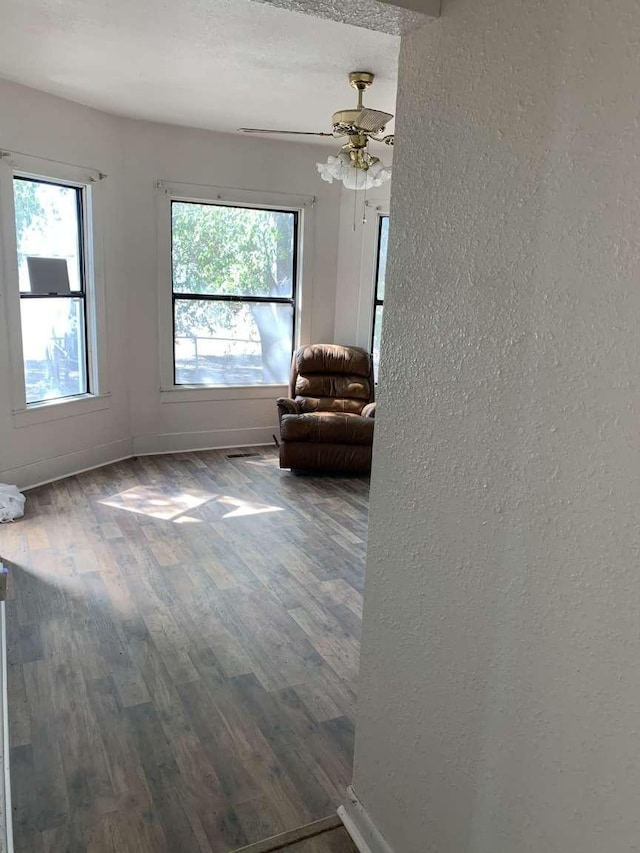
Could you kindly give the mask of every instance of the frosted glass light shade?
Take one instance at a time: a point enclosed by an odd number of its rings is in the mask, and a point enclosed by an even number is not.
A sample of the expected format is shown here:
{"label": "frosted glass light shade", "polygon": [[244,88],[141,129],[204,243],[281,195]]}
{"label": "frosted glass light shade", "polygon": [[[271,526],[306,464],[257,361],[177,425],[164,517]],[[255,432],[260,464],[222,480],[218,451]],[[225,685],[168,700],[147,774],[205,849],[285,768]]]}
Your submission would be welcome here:
{"label": "frosted glass light shade", "polygon": [[336,156],[330,155],[325,163],[317,163],[317,168],[321,178],[329,183],[333,183],[334,180],[341,181],[347,189],[360,190],[369,189],[380,186],[391,178],[391,169],[386,167],[379,161],[372,164],[368,170],[357,169],[352,165],[348,154],[342,152]]}

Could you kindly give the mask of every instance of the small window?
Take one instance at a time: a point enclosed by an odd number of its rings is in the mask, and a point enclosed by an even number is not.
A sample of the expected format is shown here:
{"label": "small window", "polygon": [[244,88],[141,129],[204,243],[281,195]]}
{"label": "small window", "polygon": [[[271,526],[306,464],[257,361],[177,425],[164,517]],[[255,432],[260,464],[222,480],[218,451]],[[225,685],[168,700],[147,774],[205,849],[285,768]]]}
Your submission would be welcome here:
{"label": "small window", "polygon": [[84,233],[84,188],[42,179],[15,176],[13,182],[24,375],[27,404],[41,403],[90,393],[87,360],[87,340]]}
{"label": "small window", "polygon": [[245,386],[287,383],[293,347],[296,297],[298,212],[175,200],[171,204],[172,248],[172,285],[174,340],[174,385]]}
{"label": "small window", "polygon": [[379,216],[379,222],[375,288],[374,297],[374,309],[372,329],[372,351],[374,366],[374,375],[377,382],[382,330],[387,254],[389,223],[389,215]]}

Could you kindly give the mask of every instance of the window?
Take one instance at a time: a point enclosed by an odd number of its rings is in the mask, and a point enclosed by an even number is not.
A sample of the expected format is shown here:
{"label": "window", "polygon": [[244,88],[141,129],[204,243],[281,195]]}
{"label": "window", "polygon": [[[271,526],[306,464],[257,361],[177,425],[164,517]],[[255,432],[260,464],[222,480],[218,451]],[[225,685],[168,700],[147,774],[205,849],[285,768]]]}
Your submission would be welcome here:
{"label": "window", "polygon": [[171,199],[171,261],[173,324],[173,380],[175,386],[241,386],[286,384],[293,350],[297,277],[298,212],[209,202]]}
{"label": "window", "polygon": [[88,394],[91,390],[88,366],[84,208],[84,188],[40,178],[14,176],[13,188],[25,399],[26,404],[40,403]]}
{"label": "window", "polygon": [[389,225],[389,215],[379,216],[377,252],[376,273],[374,299],[374,306],[372,330],[372,352],[374,364],[374,374],[377,382],[382,329],[387,253]]}

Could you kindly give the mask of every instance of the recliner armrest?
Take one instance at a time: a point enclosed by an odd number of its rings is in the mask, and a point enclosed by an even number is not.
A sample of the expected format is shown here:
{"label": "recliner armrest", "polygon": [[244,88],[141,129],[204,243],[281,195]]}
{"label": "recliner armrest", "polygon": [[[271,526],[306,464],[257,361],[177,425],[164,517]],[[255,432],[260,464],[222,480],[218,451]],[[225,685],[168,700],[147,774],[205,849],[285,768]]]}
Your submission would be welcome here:
{"label": "recliner armrest", "polygon": [[363,417],[375,418],[376,407],[376,403],[372,402],[364,406],[362,410],[361,415]]}
{"label": "recliner armrest", "polygon": [[278,410],[279,422],[281,422],[283,416],[289,414],[301,414],[301,409],[299,403],[293,399],[287,398],[277,398],[276,402]]}

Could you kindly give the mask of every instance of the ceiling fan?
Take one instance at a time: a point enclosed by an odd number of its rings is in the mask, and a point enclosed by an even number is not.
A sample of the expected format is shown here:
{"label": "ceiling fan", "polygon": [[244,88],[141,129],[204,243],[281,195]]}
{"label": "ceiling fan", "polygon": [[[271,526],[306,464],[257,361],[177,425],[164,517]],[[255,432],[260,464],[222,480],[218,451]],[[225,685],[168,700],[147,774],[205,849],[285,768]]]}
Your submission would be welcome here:
{"label": "ceiling fan", "polygon": [[[332,115],[332,132],[312,132],[289,130],[254,128],[238,128],[241,132],[253,134],[277,134],[303,136],[333,137],[337,139],[348,137],[338,157],[330,157],[327,164],[318,164],[318,169],[323,179],[331,182],[335,178],[341,180],[348,188],[357,189],[378,185],[390,177],[390,171],[381,164],[379,159],[368,152],[368,144],[370,140],[384,143],[390,146],[394,144],[394,134],[384,135],[385,127],[394,116],[386,112],[363,106],[363,93],[373,85],[375,75],[370,71],[355,71],[348,75],[349,84],[359,93],[356,108],[339,110]],[[370,169],[373,174],[367,175]]]}

